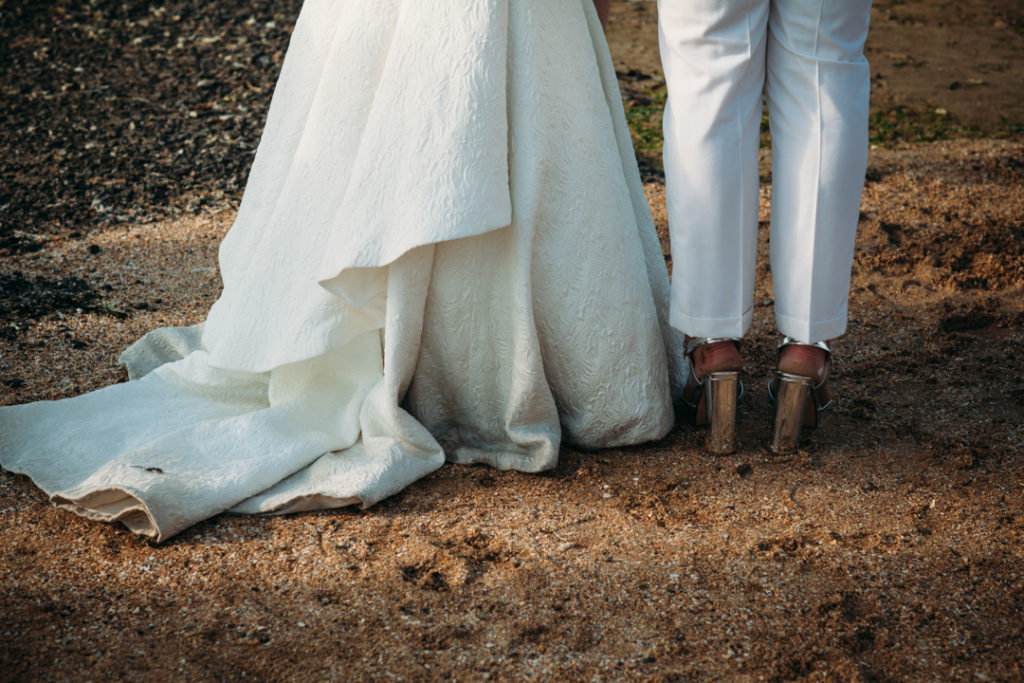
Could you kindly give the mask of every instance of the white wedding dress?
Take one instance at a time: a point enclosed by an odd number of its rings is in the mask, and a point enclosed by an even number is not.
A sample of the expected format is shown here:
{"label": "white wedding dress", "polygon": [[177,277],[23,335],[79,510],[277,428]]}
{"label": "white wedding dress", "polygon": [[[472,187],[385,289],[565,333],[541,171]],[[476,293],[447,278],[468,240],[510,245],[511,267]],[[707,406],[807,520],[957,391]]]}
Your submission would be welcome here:
{"label": "white wedding dress", "polygon": [[222,295],[201,327],[154,330],[121,355],[133,380],[74,398],[0,408],[0,465],[31,477],[57,505],[94,519],[119,522],[160,541],[220,511],[269,514],[379,501],[451,460],[533,472],[555,467],[561,438],[584,447],[606,447],[660,439],[673,425],[672,395],[684,381],[678,335],[667,326],[668,278],[638,174],[612,65],[591,0],[307,0],[298,19],[237,219],[221,246]]}

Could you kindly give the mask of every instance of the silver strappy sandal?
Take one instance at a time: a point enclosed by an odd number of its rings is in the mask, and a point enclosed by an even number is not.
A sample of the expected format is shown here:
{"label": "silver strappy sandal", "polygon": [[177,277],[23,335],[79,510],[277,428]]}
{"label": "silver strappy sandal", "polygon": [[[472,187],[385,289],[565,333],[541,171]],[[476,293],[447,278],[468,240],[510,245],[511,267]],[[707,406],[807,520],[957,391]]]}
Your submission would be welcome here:
{"label": "silver strappy sandal", "polygon": [[[739,379],[739,370],[710,371],[698,378],[692,356],[701,346],[729,341],[738,346],[740,340],[733,338],[714,338],[699,337],[687,339],[686,354],[690,371],[683,399],[683,403],[691,414],[696,425],[711,425],[706,444],[709,451],[718,454],[728,454],[734,452],[736,445],[736,424],[737,404],[743,393],[742,383]],[[685,396],[688,391],[691,395],[691,400],[687,400]]]}
{"label": "silver strappy sandal", "polygon": [[783,348],[793,345],[818,347],[825,352],[826,369],[824,379],[816,385],[811,377],[787,373],[777,370],[768,385],[769,398],[775,406],[775,417],[770,450],[776,454],[788,454],[795,451],[799,443],[800,434],[803,428],[813,429],[819,425],[822,412],[834,402],[831,397],[826,398],[825,390],[828,385],[831,366],[832,351],[828,345],[823,342],[812,344],[804,344],[786,336],[780,343],[778,348],[780,355]]}

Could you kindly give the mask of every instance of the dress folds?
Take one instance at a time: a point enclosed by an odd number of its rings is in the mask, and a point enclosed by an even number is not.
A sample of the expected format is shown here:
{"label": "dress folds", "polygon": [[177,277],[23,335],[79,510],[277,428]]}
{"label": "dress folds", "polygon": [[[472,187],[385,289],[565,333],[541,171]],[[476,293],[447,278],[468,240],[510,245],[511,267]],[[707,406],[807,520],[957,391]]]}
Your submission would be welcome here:
{"label": "dress folds", "polygon": [[667,324],[668,278],[634,159],[613,68],[591,0],[381,0],[306,0],[298,18],[236,222],[220,246],[223,292],[202,326],[155,329],[121,354],[132,381],[69,399],[0,408],[0,465],[29,475],[58,505],[94,519],[117,522],[160,541],[218,512],[279,513],[380,501],[449,461],[534,472],[555,467],[562,438],[587,449],[637,443],[662,437],[673,423],[672,398],[684,381],[679,337]]}

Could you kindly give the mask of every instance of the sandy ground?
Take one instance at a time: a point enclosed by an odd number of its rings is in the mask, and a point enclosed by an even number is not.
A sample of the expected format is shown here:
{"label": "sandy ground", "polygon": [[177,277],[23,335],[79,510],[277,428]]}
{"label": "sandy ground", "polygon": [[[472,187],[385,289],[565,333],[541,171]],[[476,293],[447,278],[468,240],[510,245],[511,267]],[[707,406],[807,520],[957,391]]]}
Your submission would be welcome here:
{"label": "sandy ground", "polygon": [[[772,362],[771,289],[766,263],[759,263],[756,318],[747,345],[747,386],[736,456],[712,457],[702,449],[702,433],[682,426],[661,442],[635,448],[584,453],[564,449],[558,470],[540,476],[450,465],[368,511],[347,510],[272,518],[219,516],[155,547],[116,527],[86,521],[55,509],[26,478],[0,472],[0,680],[114,679],[487,679],[1024,680],[1024,214],[1024,140],[1002,129],[1002,118],[973,119],[956,108],[962,90],[934,81],[926,94],[893,85],[893,103],[946,110],[979,130],[937,142],[880,146],[872,151],[863,204],[852,292],[850,333],[837,345],[835,373],[840,404],[794,458],[773,458],[765,450],[770,413],[762,388]],[[125,379],[115,360],[121,349],[151,327],[199,322],[219,291],[215,249],[234,215],[229,208],[158,221],[98,224],[76,237],[55,231],[37,248],[0,255],[10,318],[0,332],[0,404],[63,397]],[[653,3],[618,3],[612,44],[616,57],[657,78],[651,63]],[[929,3],[878,3],[873,16],[930,35],[925,18],[899,23]],[[1020,48],[1020,24],[969,4],[983,25]],[[665,236],[663,187],[655,176],[646,186],[660,233]],[[770,184],[762,188],[763,229],[770,209]],[[872,50],[905,53],[895,43]]]}

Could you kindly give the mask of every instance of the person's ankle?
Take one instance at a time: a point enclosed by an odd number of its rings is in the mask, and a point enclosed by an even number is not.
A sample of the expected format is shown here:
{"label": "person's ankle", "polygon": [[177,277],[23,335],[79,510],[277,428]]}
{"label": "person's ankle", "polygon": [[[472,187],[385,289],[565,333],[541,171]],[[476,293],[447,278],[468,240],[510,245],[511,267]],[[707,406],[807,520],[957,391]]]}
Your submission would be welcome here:
{"label": "person's ankle", "polygon": [[736,342],[729,339],[701,345],[693,351],[692,358],[694,371],[699,379],[712,372],[737,371],[742,370],[743,360]]}
{"label": "person's ankle", "polygon": [[826,352],[817,346],[798,344],[792,344],[783,347],[779,355],[778,368],[781,372],[813,378],[815,384],[819,384],[826,379],[827,371],[827,359]]}

